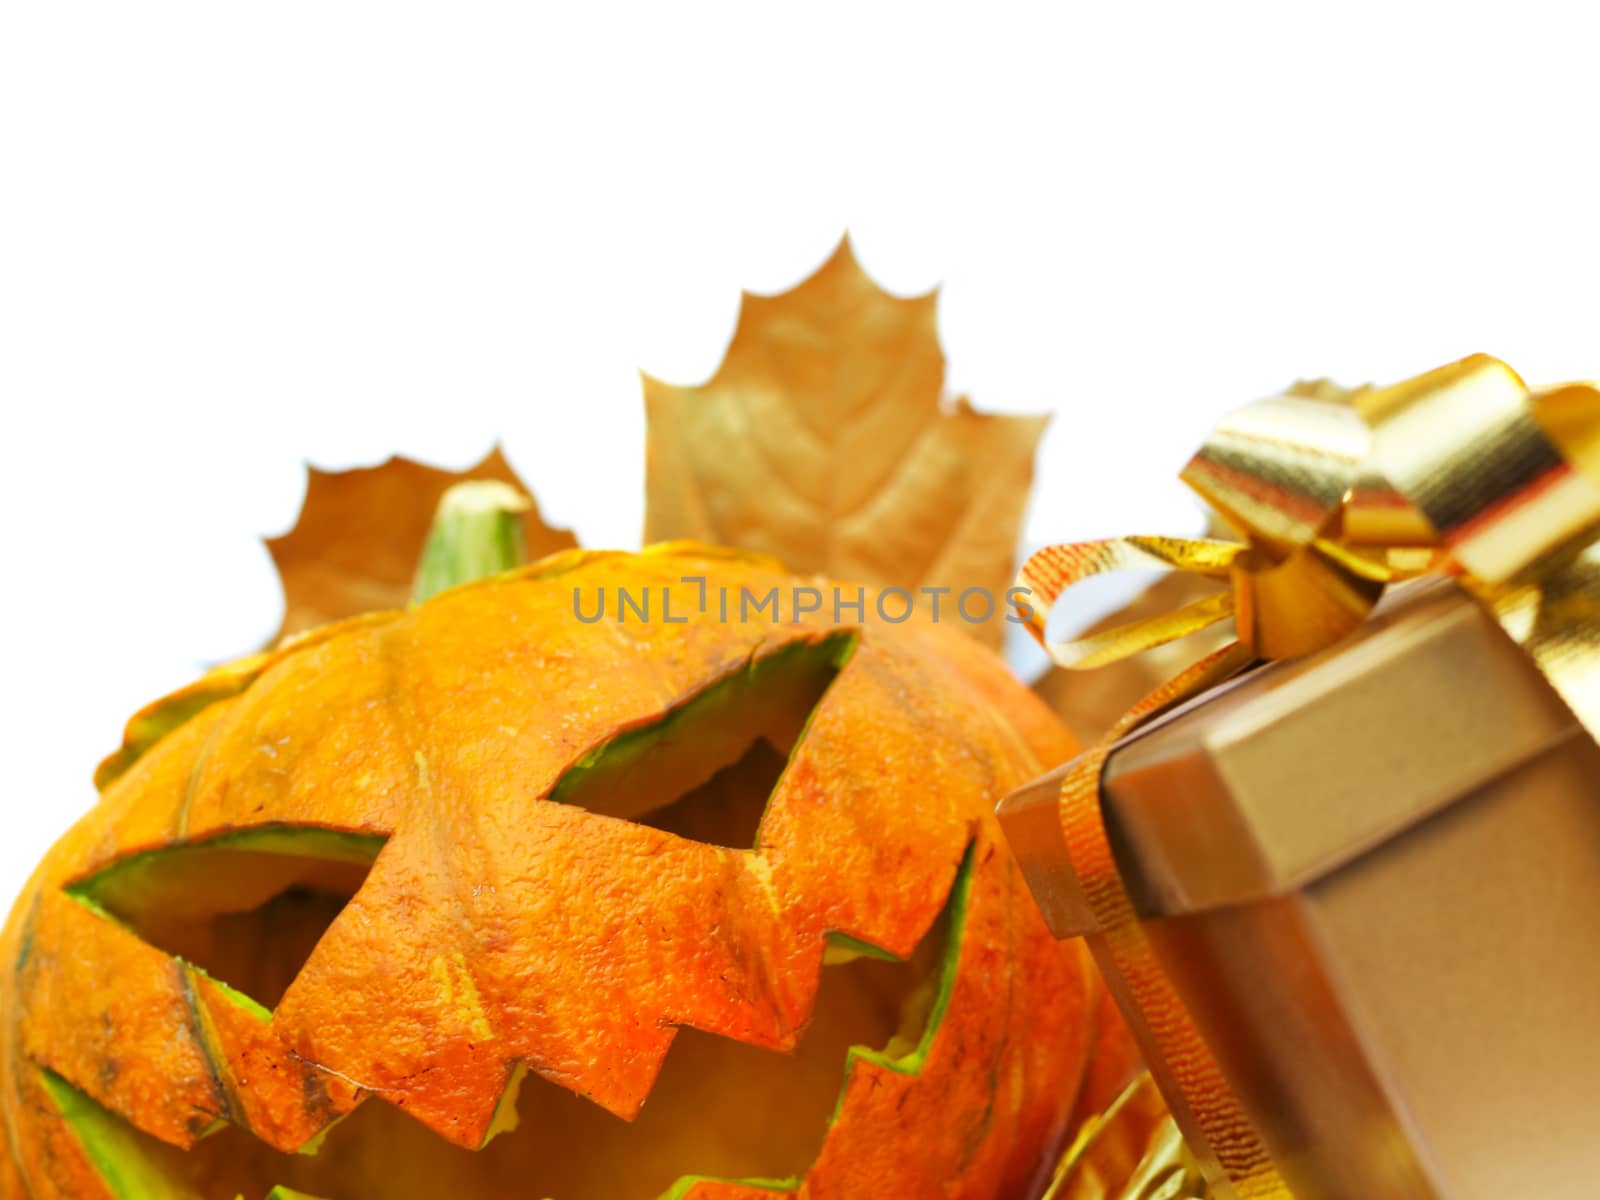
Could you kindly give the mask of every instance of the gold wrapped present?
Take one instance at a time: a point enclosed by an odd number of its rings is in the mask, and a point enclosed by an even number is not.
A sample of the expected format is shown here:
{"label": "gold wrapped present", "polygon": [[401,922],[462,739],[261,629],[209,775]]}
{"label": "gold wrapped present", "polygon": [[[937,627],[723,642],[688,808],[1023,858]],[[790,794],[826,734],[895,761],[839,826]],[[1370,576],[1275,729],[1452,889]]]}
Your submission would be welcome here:
{"label": "gold wrapped present", "polygon": [[1600,393],[1583,386],[1530,394],[1504,364],[1478,357],[1392,388],[1337,396],[1279,397],[1229,420],[1186,473],[1247,537],[1240,544],[1138,538],[1056,549],[1023,570],[1040,609],[1084,573],[1151,559],[1210,575],[1232,586],[1175,612],[1051,648],[1059,664],[1078,667],[1167,640],[1231,612],[1242,640],[1210,656],[1134,708],[1098,748],[1005,800],[1001,817],[1035,894],[1058,936],[1086,934],[1148,1057],[1153,1074],[1217,1196],[1327,1200],[1495,1200],[1594,1196],[1600,1149],[1592,1129],[1600,1059],[1600,809],[1600,700],[1600,578],[1592,539],[1600,523],[1600,488],[1589,475]]}

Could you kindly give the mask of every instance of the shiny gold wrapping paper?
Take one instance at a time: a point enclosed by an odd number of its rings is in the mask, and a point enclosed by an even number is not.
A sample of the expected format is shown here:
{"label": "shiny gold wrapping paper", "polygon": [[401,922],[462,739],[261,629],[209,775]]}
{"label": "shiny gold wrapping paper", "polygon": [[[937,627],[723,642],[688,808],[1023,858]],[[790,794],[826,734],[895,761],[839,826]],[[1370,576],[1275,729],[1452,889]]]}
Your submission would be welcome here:
{"label": "shiny gold wrapping paper", "polygon": [[[1260,669],[1150,724],[1118,745],[1104,772],[1104,806],[1124,878],[1152,946],[1297,1198],[1588,1198],[1600,1161],[1593,1129],[1600,1048],[1600,752],[1520,650],[1459,587],[1437,582],[1394,597],[1355,636],[1312,658]],[[1008,799],[1003,816],[1036,894],[1045,899],[1071,865],[1055,825],[1059,772]],[[1078,932],[1085,914],[1069,903],[1046,909],[1058,933]],[[1146,1029],[1136,1029],[1156,1064],[1161,1053]]]}

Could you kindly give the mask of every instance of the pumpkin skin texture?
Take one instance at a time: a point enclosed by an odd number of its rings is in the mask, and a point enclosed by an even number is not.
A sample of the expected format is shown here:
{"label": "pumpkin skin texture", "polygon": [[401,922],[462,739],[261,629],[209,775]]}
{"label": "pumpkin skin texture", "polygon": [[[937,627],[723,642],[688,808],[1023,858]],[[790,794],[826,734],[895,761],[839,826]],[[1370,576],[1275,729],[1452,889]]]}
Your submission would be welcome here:
{"label": "pumpkin skin texture", "polygon": [[[869,619],[836,623],[831,612],[720,622],[715,595],[795,586],[769,561],[676,544],[635,555],[572,553],[440,595],[411,610],[337,625],[263,656],[224,694],[118,760],[126,769],[39,868],[0,939],[0,1200],[142,1200],[146,1195],[259,1200],[277,1184],[334,1200],[629,1197],[581,1130],[616,1130],[612,1160],[687,1160],[641,1194],[714,1199],[1026,1196],[1078,1106],[1123,1085],[1128,1051],[1083,946],[1051,939],[1002,843],[992,809],[1005,792],[1073,752],[1063,727],[997,660],[951,625]],[[756,1182],[721,1182],[717,1124],[762,1105],[782,1117],[787,1087],[836,1094],[836,1106]],[[826,1079],[803,1085],[804,1053],[835,1007],[860,1009],[882,978],[916,969],[925,975],[880,1025],[894,1044],[830,1059]],[[241,908],[266,913],[295,948],[283,965],[253,951],[235,964],[261,974],[239,990],[168,952],[184,927],[209,931],[220,954]],[[573,603],[622,590],[670,596],[672,620],[579,621]],[[757,841],[725,845],[703,825],[748,779],[767,778],[748,817]],[[744,1093],[719,1064],[735,1057],[780,1071],[776,1100]],[[319,918],[298,899],[332,890],[340,900]],[[709,1065],[673,1076],[678,1053]],[[660,1113],[653,1143],[630,1143]],[[270,986],[270,1010],[247,995]]]}

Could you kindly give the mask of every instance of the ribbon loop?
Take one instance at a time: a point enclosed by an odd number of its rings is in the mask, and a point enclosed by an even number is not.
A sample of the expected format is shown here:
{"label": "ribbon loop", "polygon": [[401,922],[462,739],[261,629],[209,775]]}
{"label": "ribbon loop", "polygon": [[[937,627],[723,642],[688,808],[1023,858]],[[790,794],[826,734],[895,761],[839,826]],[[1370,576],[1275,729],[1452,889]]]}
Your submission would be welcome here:
{"label": "ribbon loop", "polygon": [[1373,460],[1386,478],[1427,520],[1462,572],[1488,584],[1503,584],[1600,522],[1600,485],[1547,435],[1539,420],[1539,406],[1547,405],[1558,428],[1576,446],[1590,445],[1600,427],[1600,394],[1578,384],[1533,398],[1515,372],[1499,361],[1480,354],[1359,398],[1360,411],[1374,430]]}
{"label": "ribbon loop", "polygon": [[1352,393],[1326,385],[1299,385],[1282,395],[1259,401],[1224,417],[1179,476],[1209,504],[1256,543],[1281,557],[1323,535],[1337,517],[1370,453],[1371,432],[1351,403]]}
{"label": "ribbon loop", "polygon": [[1183,637],[1231,615],[1235,598],[1227,591],[1195,601],[1166,614],[1067,641],[1050,642],[1045,628],[1049,612],[1061,595],[1074,584],[1095,575],[1134,569],[1180,570],[1227,581],[1235,560],[1247,548],[1240,544],[1216,540],[1133,536],[1046,547],[1025,562],[1017,582],[1031,599],[1022,615],[1030,631],[1060,667],[1078,670],[1094,668]]}

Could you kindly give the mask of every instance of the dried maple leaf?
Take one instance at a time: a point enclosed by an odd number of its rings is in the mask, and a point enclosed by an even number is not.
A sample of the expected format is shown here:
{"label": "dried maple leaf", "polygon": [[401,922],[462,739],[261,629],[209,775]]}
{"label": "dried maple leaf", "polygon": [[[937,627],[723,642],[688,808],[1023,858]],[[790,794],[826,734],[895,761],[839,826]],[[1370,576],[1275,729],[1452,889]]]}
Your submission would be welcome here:
{"label": "dried maple leaf", "polygon": [[[462,472],[452,472],[396,456],[377,466],[332,473],[310,466],[306,496],[296,524],[286,535],[266,540],[285,591],[285,617],[278,638],[364,612],[404,607],[410,595],[414,576],[440,498],[450,485],[469,479],[499,480],[530,495],[497,446],[480,462]],[[570,531],[547,527],[534,504],[522,515],[527,552],[532,559],[578,544]]]}
{"label": "dried maple leaf", "polygon": [[[881,290],[856,262],[847,239],[818,272],[789,292],[774,296],[744,295],[736,331],[722,365],[705,386],[678,387],[645,376],[648,435],[646,541],[682,538],[725,544],[773,555],[795,570],[885,587],[954,589],[943,611],[955,615],[955,600],[964,589],[981,588],[995,599],[992,618],[965,626],[993,645],[1002,638],[1005,592],[1012,582],[1019,528],[1031,488],[1034,452],[1049,418],[979,414],[964,400],[942,401],[944,363],[936,328],[936,293],[900,299]],[[975,617],[984,605],[974,596],[968,609]]]}

